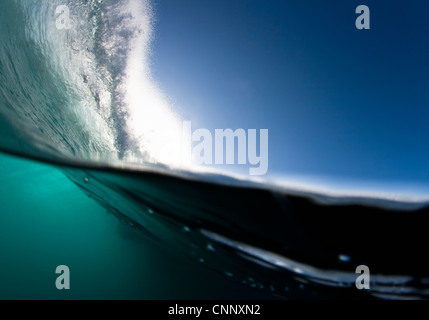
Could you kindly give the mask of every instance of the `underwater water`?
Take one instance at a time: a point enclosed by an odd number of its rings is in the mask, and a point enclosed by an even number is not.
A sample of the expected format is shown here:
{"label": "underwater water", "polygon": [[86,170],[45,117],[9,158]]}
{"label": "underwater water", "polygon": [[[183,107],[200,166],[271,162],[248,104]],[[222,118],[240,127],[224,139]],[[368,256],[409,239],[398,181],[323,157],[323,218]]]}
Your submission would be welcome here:
{"label": "underwater water", "polygon": [[[148,57],[141,54],[151,36],[151,11],[148,1],[24,1],[13,0],[0,3],[0,148],[5,154],[0,155],[0,256],[0,298],[118,299],[275,298],[427,298],[429,291],[429,263],[424,255],[429,212],[427,199],[385,194],[310,191],[223,173],[204,172],[180,166],[175,151],[180,124],[147,75]],[[59,5],[66,5],[76,18],[69,32],[59,32],[55,12]],[[55,288],[55,267],[66,264],[71,270],[71,291],[60,291]],[[356,268],[364,264],[371,269],[371,290],[356,290]]]}
{"label": "underwater water", "polygon": [[[224,185],[154,172],[107,168],[55,167],[1,155],[2,197],[1,237],[2,249],[2,298],[144,299],[259,298],[419,298],[427,296],[427,258],[415,248],[424,243],[428,212],[423,205],[400,203],[379,200],[371,205],[317,204],[308,196],[287,195],[253,186]],[[63,263],[71,268],[72,290],[65,292],[56,290],[54,269]],[[355,287],[355,265],[371,265],[371,291],[358,291]],[[364,223],[351,224],[344,211],[363,221],[371,221],[367,229]],[[395,236],[400,229],[402,237]]]}
{"label": "underwater water", "polygon": [[[214,299],[264,298],[268,296],[258,290],[250,290],[226,279],[223,275],[200,266],[183,257],[161,247],[112,215],[84,194],[57,169],[46,165],[1,154],[0,159],[0,201],[1,205],[0,226],[0,299],[193,299]],[[70,290],[56,290],[55,281],[58,276],[55,272],[57,265],[67,265],[70,269]]]}

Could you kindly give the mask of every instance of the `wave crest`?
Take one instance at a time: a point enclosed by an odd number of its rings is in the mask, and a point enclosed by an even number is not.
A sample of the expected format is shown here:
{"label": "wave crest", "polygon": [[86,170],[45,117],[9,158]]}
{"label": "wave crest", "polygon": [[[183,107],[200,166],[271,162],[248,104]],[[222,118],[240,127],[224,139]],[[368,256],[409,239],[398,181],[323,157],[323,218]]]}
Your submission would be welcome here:
{"label": "wave crest", "polygon": [[[172,127],[179,128],[176,119],[164,97],[151,79],[149,67],[149,48],[152,35],[152,11],[149,1],[128,0],[124,1],[79,1],[65,0],[45,1],[32,0],[28,1],[3,1],[0,5],[1,42],[0,53],[0,119],[2,130],[0,146],[6,150],[23,152],[41,157],[109,161],[127,158],[154,162],[162,160],[157,152],[163,132]],[[66,5],[70,13],[70,24],[68,29],[58,29],[56,7]],[[150,124],[157,125],[156,135]]]}

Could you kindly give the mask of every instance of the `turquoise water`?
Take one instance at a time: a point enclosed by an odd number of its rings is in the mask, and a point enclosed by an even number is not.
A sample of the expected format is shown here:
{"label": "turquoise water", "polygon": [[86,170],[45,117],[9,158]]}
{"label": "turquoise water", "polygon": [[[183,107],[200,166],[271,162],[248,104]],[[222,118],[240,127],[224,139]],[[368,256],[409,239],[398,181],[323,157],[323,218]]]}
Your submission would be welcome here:
{"label": "turquoise water", "polygon": [[[58,170],[50,166],[0,154],[0,299],[181,299],[263,297],[263,294],[255,290],[251,291],[225,279],[222,275],[193,263],[158,246],[138,232],[124,224],[87,196]],[[70,269],[71,289],[59,291],[55,285],[56,275],[55,270],[58,265],[67,265]]]}
{"label": "turquoise water", "polygon": [[[427,296],[427,260],[417,250],[425,241],[428,214],[424,205],[391,202],[379,199],[375,206],[367,205],[364,198],[359,205],[319,205],[309,198],[250,187],[225,185],[189,179],[148,171],[134,171],[109,168],[59,167],[0,154],[0,255],[0,299],[164,299],[297,298],[419,298]],[[355,290],[355,266],[367,263],[372,268],[371,292]],[[60,291],[55,288],[55,268],[66,264],[71,270],[71,289]],[[350,214],[372,224],[363,237],[361,224],[350,225]],[[401,230],[401,236],[391,237],[393,230]]]}

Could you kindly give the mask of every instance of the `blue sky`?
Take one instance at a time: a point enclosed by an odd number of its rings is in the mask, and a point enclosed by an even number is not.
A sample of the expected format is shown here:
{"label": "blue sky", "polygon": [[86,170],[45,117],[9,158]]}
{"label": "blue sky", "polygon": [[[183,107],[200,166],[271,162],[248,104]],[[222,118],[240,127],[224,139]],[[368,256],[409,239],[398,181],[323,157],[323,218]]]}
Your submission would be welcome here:
{"label": "blue sky", "polygon": [[[429,2],[419,0],[407,1],[307,1],[221,0],[198,1],[153,0],[156,21],[152,57],[154,79],[186,119],[192,121],[194,128],[270,129],[269,174],[323,176],[337,178],[429,184],[429,129],[427,124],[429,117]],[[356,30],[356,7],[361,4],[367,5],[371,11],[371,30]]]}

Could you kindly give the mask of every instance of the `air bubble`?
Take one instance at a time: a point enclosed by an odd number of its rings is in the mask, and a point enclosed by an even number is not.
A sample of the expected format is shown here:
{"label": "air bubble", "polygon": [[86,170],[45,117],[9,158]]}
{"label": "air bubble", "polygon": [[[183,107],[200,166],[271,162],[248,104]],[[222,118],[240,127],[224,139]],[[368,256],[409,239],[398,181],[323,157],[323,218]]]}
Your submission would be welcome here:
{"label": "air bubble", "polygon": [[215,252],[216,251],[212,244],[210,243],[208,243],[206,247],[207,249],[208,250],[212,252]]}
{"label": "air bubble", "polygon": [[347,255],[343,254],[340,254],[338,257],[339,260],[343,262],[349,262],[351,259],[351,257]]}
{"label": "air bubble", "polygon": [[89,183],[89,178],[87,177],[85,177],[84,180],[85,183]]}

